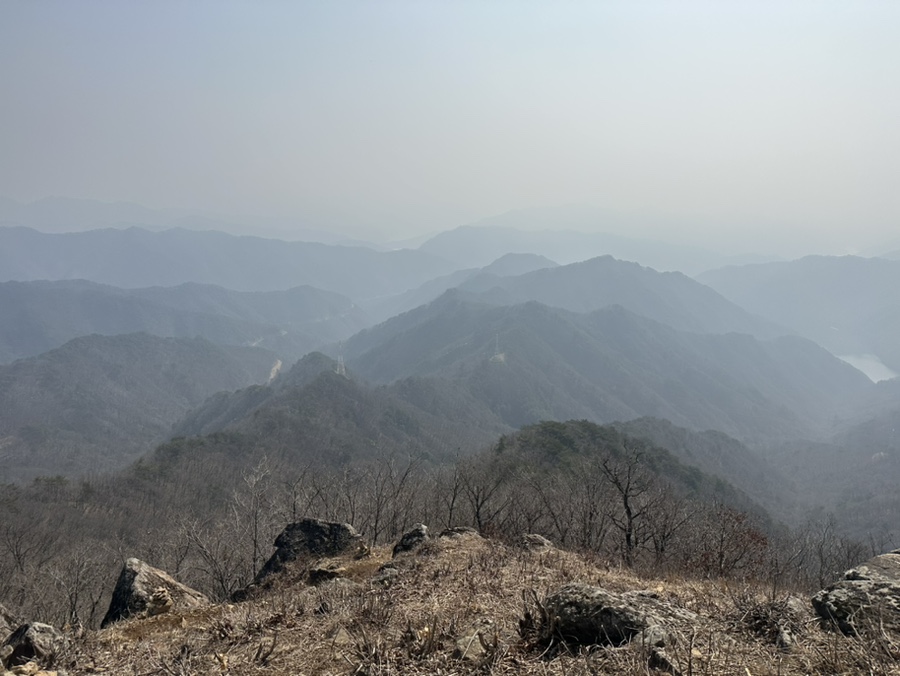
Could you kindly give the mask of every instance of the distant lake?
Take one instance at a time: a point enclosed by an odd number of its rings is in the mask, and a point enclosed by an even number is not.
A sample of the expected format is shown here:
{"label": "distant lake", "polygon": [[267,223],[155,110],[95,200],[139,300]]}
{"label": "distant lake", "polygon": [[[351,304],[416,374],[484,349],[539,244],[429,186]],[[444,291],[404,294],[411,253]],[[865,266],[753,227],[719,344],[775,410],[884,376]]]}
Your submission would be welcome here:
{"label": "distant lake", "polygon": [[885,365],[876,355],[870,354],[857,354],[855,355],[836,355],[842,360],[853,366],[870,378],[874,382],[891,379],[900,375]]}

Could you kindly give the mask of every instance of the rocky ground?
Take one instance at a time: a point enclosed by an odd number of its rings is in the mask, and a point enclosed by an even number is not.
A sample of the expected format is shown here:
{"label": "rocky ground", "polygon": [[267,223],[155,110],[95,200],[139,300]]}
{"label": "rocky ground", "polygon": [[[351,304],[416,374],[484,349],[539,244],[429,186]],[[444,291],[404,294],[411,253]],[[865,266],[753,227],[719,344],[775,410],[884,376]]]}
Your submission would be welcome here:
{"label": "rocky ground", "polygon": [[59,676],[102,673],[141,676],[156,674],[354,674],[359,675],[420,674],[649,674],[900,674],[900,644],[891,626],[872,621],[847,635],[819,621],[808,597],[776,595],[764,587],[738,582],[640,578],[626,571],[533,540],[520,547],[506,546],[463,529],[428,538],[413,537],[406,547],[365,548],[357,543],[344,554],[281,560],[278,572],[246,591],[241,602],[184,608],[161,586],[149,591],[148,605],[132,607],[132,617],[114,622],[100,631],[70,632],[50,664],[41,664],[41,658],[14,667],[5,655],[11,673],[34,673],[41,667],[56,669]]}

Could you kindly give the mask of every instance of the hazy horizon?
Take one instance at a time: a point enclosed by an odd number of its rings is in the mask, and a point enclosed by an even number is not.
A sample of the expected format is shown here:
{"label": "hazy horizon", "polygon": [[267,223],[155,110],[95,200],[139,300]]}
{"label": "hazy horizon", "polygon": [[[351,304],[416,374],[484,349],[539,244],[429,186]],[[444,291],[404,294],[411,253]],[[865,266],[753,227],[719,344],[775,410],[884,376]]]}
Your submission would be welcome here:
{"label": "hazy horizon", "polygon": [[900,203],[892,184],[900,162],[897,120],[900,47],[894,38],[900,5],[874,2],[714,3],[446,3],[428,2],[252,4],[234,2],[70,3],[55,1],[0,5],[0,81],[5,101],[0,138],[0,195],[24,204],[53,195],[201,214],[237,224],[249,232],[324,230],[374,242],[419,237],[518,210],[582,210],[599,216],[579,220],[584,229],[710,246],[714,250],[791,254],[859,252],[895,240]]}

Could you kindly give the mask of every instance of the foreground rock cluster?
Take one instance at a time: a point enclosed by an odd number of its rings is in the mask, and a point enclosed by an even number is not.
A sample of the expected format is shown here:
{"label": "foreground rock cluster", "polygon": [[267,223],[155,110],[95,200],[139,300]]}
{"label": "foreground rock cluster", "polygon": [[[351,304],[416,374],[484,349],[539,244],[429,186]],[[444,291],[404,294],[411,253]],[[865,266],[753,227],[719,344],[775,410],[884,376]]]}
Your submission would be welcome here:
{"label": "foreground rock cluster", "polygon": [[[125,674],[174,673],[462,673],[477,672],[539,674],[582,673],[577,665],[588,665],[589,673],[786,673],[856,673],[877,662],[883,668],[877,673],[900,673],[900,659],[891,659],[900,637],[900,552],[887,553],[862,564],[808,601],[794,596],[772,599],[747,592],[722,591],[728,586],[698,581],[648,581],[557,549],[546,539],[528,533],[517,548],[486,539],[470,528],[450,528],[433,535],[420,523],[391,546],[368,548],[351,525],[307,519],[289,525],[277,538],[275,552],[239,602],[219,605],[137,558],[127,560],[116,584],[102,630],[76,636],[39,623],[22,623],[0,606],[0,630],[7,636],[0,651],[5,673],[69,676],[99,672]],[[882,647],[853,638],[864,635],[877,619]]]}
{"label": "foreground rock cluster", "polygon": [[823,620],[834,623],[841,632],[850,635],[856,635],[870,629],[900,635],[900,549],[875,557],[845,573],[843,578],[813,596],[812,605]]}

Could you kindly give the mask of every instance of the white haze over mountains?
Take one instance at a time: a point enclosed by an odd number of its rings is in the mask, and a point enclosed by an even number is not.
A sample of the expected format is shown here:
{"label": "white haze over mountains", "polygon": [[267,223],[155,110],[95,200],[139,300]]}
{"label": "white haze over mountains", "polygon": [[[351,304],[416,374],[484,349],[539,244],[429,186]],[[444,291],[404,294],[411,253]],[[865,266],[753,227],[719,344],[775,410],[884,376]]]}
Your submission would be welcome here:
{"label": "white haze over mountains", "polygon": [[[898,77],[900,4],[881,2],[651,2],[561,3],[515,2],[244,3],[231,0],[139,3],[44,1],[0,4],[0,89],[4,101],[0,131],[0,197],[4,214],[51,196],[145,205],[154,213],[118,203],[122,223],[216,229],[290,239],[420,243],[424,237],[519,210],[518,227],[531,230],[573,230],[663,241],[734,255],[755,252],[789,259],[808,253],[886,252],[900,216],[900,199],[894,185],[900,164]],[[540,211],[581,204],[595,215],[584,220]],[[56,218],[45,227],[64,227]]]}

